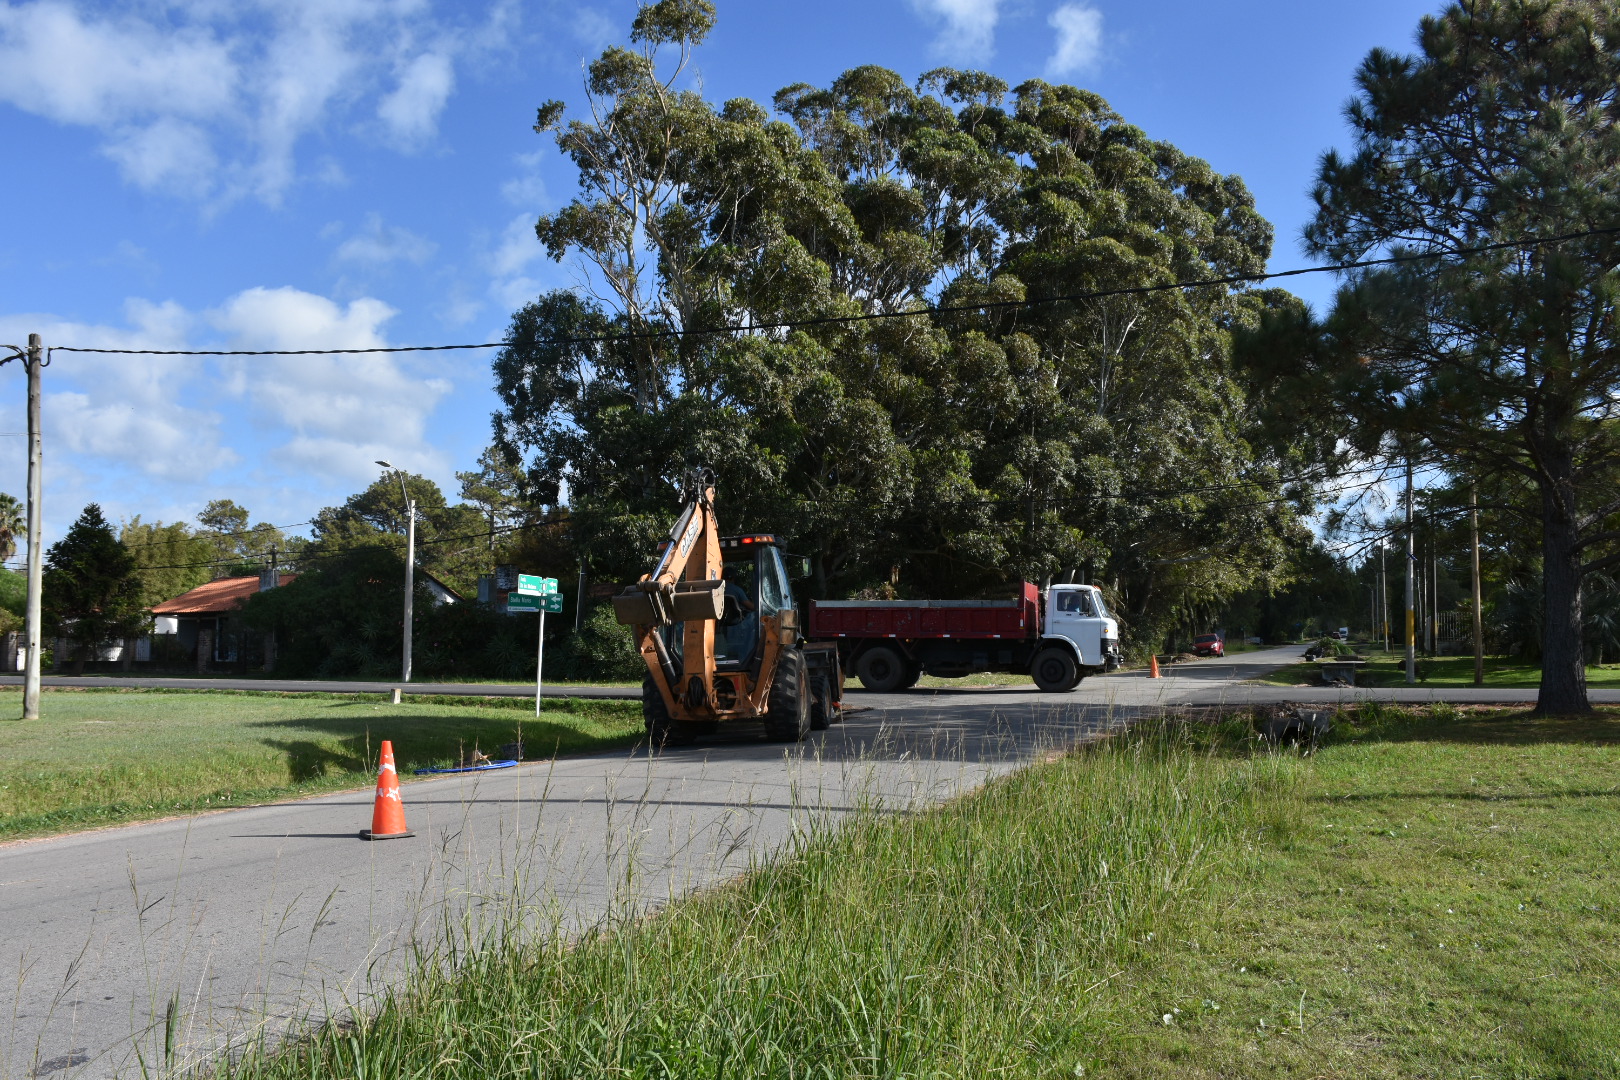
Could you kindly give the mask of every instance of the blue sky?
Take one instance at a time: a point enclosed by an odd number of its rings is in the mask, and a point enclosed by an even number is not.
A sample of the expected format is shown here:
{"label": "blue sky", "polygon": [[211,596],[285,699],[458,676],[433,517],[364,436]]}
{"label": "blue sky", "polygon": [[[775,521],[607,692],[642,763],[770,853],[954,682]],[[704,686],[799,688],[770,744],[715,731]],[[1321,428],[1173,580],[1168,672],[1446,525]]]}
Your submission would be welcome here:
{"label": "blue sky", "polygon": [[[627,32],[635,2],[367,0],[132,0],[0,2],[0,140],[10,151],[0,197],[0,342],[21,344],[31,330],[51,344],[173,348],[366,346],[498,340],[513,309],[542,290],[573,284],[577,270],[545,260],[531,229],[536,216],[569,200],[573,173],[532,126],[535,106],[551,97],[582,105],[581,64]],[[693,69],[709,97],[765,100],[791,82],[825,83],[855,64],[881,63],[911,78],[939,64],[989,69],[1014,84],[1034,75],[1095,88],[1129,121],[1246,180],[1278,234],[1273,269],[1303,265],[1298,240],[1317,154],[1348,142],[1341,115],[1356,64],[1375,45],[1408,51],[1420,17],[1440,5],[1418,0],[1203,0],[820,0],[816,3],[718,0],[719,24]],[[382,457],[432,476],[449,492],[487,443],[493,399],[487,354],[239,359],[58,355],[45,374],[47,544],[93,499],[114,518],[191,519],[208,499],[230,497],[273,524],[300,522],[370,482]],[[0,432],[23,431],[23,375],[15,363],[0,370]],[[24,439],[0,435],[0,490],[24,493]],[[1304,278],[1295,290],[1320,305],[1331,293],[1326,278]]]}

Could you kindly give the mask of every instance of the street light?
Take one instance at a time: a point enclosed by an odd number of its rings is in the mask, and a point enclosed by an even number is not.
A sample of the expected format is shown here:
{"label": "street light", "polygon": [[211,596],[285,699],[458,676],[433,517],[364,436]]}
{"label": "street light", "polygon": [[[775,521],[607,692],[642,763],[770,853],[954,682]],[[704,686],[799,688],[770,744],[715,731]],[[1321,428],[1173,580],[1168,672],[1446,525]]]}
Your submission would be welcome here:
{"label": "street light", "polygon": [[402,680],[407,683],[411,680],[412,666],[412,633],[414,590],[415,501],[408,496],[402,470],[395,469],[391,462],[379,459],[375,463],[386,469],[393,469],[399,481],[407,515],[407,554],[404,598]]}

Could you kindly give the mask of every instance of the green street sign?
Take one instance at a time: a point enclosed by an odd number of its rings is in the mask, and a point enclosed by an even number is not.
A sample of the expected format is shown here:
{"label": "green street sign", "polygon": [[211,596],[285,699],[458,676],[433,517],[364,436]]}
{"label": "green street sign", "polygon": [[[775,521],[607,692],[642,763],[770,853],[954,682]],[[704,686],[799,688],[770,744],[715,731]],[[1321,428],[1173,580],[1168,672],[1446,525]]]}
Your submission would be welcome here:
{"label": "green street sign", "polygon": [[544,610],[548,613],[561,613],[563,609],[563,598],[560,594],[554,593],[543,597]]}
{"label": "green street sign", "polygon": [[558,579],[541,577],[536,575],[527,575],[519,574],[518,581],[517,593],[525,596],[542,596],[558,594]]}
{"label": "green street sign", "polygon": [[514,612],[537,612],[542,610],[544,606],[544,598],[537,596],[532,596],[513,593],[507,596],[507,610]]}

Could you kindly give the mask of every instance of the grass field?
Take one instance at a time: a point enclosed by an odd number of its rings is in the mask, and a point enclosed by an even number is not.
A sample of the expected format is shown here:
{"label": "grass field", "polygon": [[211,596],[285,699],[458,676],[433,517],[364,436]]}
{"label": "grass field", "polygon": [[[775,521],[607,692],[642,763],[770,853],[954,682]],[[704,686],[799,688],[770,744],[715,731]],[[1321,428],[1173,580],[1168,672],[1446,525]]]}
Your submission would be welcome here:
{"label": "grass field", "polygon": [[[1465,687],[1473,685],[1473,656],[1449,657],[1417,658],[1418,685],[1438,687]],[[1357,673],[1357,685],[1375,687],[1406,685],[1404,652],[1358,647],[1355,653],[1371,662]],[[1539,666],[1526,664],[1504,657],[1485,657],[1485,687],[1534,689],[1539,685],[1541,674]],[[1304,661],[1266,673],[1254,680],[1277,685],[1321,685],[1321,677],[1313,664]],[[1620,688],[1620,665],[1590,666],[1586,670],[1588,685],[1594,688]]]}
{"label": "grass field", "polygon": [[[124,672],[120,670],[86,671],[83,677],[113,680],[154,678],[158,679],[217,680],[222,682],[246,680],[259,681],[285,681],[288,676],[260,670],[241,672],[196,673],[192,672]],[[532,678],[503,679],[462,677],[424,678],[418,677],[415,682],[446,685],[493,686],[533,685]],[[555,680],[547,678],[544,684],[549,687],[640,687],[640,681],[586,680]],[[318,682],[345,683],[390,683],[390,678],[371,678],[356,676],[322,677]],[[69,666],[58,672],[44,672],[44,684],[49,687],[52,676],[75,677]]]}
{"label": "grass field", "polygon": [[838,833],[810,836],[794,854],[735,883],[576,941],[498,942],[462,953],[459,973],[430,969],[365,1020],[325,1028],[275,1054],[252,1054],[221,1068],[232,1077],[356,1076],[713,1078],[732,1077],[1620,1077],[1620,1026],[1612,1022],[1620,960],[1613,882],[1620,877],[1620,714],[1564,722],[1444,709],[1419,715],[1374,709],[1313,756],[1259,749],[1238,726],[1145,728],[1002,780],[941,810],[909,817],[863,816]]}
{"label": "grass field", "polygon": [[[412,697],[396,708],[378,696],[215,692],[49,690],[43,697],[40,722],[0,721],[0,840],[256,803],[324,791],[369,786],[374,780],[380,739],[392,739],[401,773],[427,765],[448,764],[474,745],[488,754],[521,736],[529,758],[627,745],[641,734],[640,702],[567,699],[547,703],[543,719],[534,718],[532,700]],[[20,690],[0,691],[0,709],[12,717],[20,713]]]}

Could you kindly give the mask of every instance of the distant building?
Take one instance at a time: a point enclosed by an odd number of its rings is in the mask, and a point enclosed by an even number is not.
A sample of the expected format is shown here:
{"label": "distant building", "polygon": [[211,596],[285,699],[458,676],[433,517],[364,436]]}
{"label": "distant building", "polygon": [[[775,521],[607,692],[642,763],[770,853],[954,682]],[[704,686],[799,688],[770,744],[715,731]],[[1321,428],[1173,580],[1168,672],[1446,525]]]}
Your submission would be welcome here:
{"label": "distant building", "polygon": [[151,642],[137,641],[135,661],[152,660],[169,667],[180,661],[202,673],[219,666],[274,668],[274,636],[251,630],[243,624],[239,613],[250,595],[292,582],[298,575],[266,571],[258,575],[224,578],[207,583],[153,607],[154,627]]}

